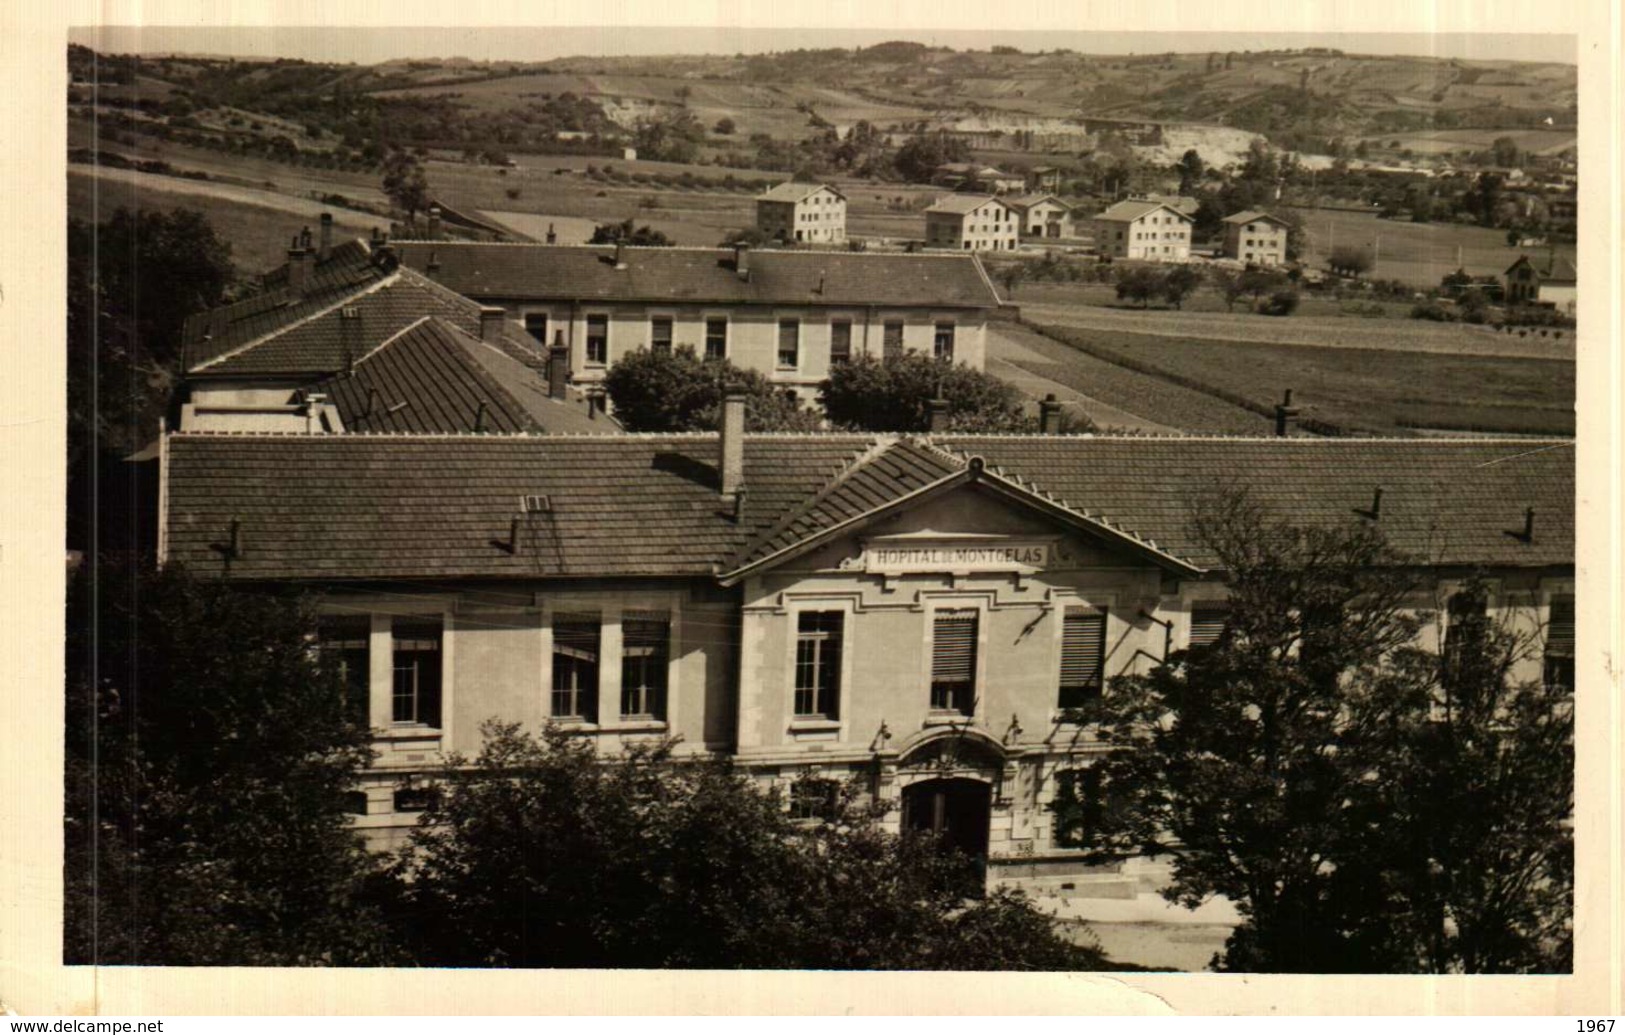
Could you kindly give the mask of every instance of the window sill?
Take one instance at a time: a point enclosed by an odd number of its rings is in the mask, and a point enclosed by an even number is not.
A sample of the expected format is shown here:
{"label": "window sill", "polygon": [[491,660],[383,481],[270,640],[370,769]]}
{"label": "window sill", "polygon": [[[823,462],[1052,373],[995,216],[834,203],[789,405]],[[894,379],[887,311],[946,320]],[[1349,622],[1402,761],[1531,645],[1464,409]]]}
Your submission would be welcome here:
{"label": "window sill", "polygon": [[372,729],[372,738],[376,740],[433,739],[440,739],[443,735],[442,728],[416,725],[400,725]]}
{"label": "window sill", "polygon": [[815,718],[794,718],[788,727],[790,734],[811,733],[839,732],[842,725],[839,719]]}
{"label": "window sill", "polygon": [[596,727],[598,732],[607,733],[651,733],[666,732],[669,727],[667,721],[655,719],[625,719],[601,724]]}
{"label": "window sill", "polygon": [[923,724],[928,727],[956,725],[974,722],[974,715],[957,712],[939,712],[928,713]]}

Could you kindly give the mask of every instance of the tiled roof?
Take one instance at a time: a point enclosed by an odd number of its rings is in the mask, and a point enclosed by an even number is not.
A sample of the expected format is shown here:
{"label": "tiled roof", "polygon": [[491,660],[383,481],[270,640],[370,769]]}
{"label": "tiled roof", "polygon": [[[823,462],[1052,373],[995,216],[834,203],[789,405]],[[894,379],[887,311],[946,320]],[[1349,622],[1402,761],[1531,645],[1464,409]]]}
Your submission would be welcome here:
{"label": "tiled roof", "polygon": [[350,374],[334,375],[312,386],[311,391],[324,392],[337,407],[346,432],[607,432],[619,429],[608,417],[590,418],[585,400],[554,400],[547,397],[546,386],[534,372],[497,349],[438,317],[424,317],[359,360]]}
{"label": "tiled roof", "polygon": [[951,194],[939,198],[925,210],[927,213],[938,212],[960,215],[967,215],[996,199],[992,195],[964,194]]}
{"label": "tiled roof", "polygon": [[615,268],[613,248],[601,246],[574,247],[521,244],[440,242],[400,244],[398,251],[405,265],[424,270],[432,253],[438,266],[433,279],[453,291],[475,299],[524,299],[596,302],[627,302],[964,307],[996,307],[999,299],[974,256],[962,255],[832,252],[762,249],[748,252],[748,279],[737,275],[733,249],[630,247],[623,250],[625,269]]}
{"label": "tiled roof", "polygon": [[[301,317],[279,325],[189,369],[192,376],[322,376],[344,370],[347,356],[342,336],[342,309],[354,306],[361,318],[360,342],[352,358],[358,358],[427,315],[442,318],[477,336],[480,326],[480,306],[409,269],[401,268],[359,288],[326,298],[321,306],[300,305]],[[540,365],[540,349],[517,328],[505,328],[501,346],[517,359]]]}
{"label": "tiled roof", "polygon": [[1550,283],[1574,283],[1577,279],[1577,272],[1573,263],[1566,256],[1555,256],[1543,278]]}
{"label": "tiled roof", "polygon": [[1117,222],[1131,222],[1160,208],[1182,218],[1189,219],[1190,217],[1172,205],[1163,202],[1132,200],[1126,200],[1115,204],[1093,217],[1097,220]]}
{"label": "tiled roof", "polygon": [[182,327],[183,362],[189,370],[307,318],[382,280],[387,274],[373,263],[367,243],[355,240],[336,245],[325,262],[316,263],[305,291],[296,297],[287,287],[288,269],[286,264],[266,273],[262,279],[263,292],[242,301],[188,316]]}
{"label": "tiled roof", "polygon": [[[716,436],[344,436],[175,434],[168,440],[168,556],[201,571],[270,579],[426,579],[438,577],[710,576],[774,554],[941,480],[980,456],[991,473],[1052,505],[1053,510],[1202,569],[1217,562],[1191,532],[1192,507],[1223,486],[1245,487],[1269,515],[1313,525],[1360,520],[1376,486],[1384,489],[1379,523],[1396,549],[1430,564],[1456,566],[1568,567],[1574,565],[1572,441],[1136,438],[949,435],[922,442],[852,435],[748,436],[744,454],[745,501],[739,522],[718,498]],[[552,511],[522,518],[519,551],[507,549],[519,495],[548,494]],[[228,562],[224,551],[233,519],[239,522],[240,555]],[[1534,536],[1523,541],[1524,508],[1536,508]]]}
{"label": "tiled roof", "polygon": [[777,185],[756,197],[756,201],[798,203],[822,190],[827,190],[844,200],[845,195],[835,188],[824,184],[810,183],[786,182]]}
{"label": "tiled roof", "polygon": [[1222,222],[1229,224],[1242,224],[1247,222],[1265,220],[1271,221],[1283,226],[1289,225],[1285,220],[1260,210],[1245,210],[1224,218]]}
{"label": "tiled roof", "polygon": [[1009,207],[1025,210],[1042,203],[1051,202],[1066,210],[1072,207],[1052,194],[1040,193],[1012,196],[1007,196],[1001,199]]}

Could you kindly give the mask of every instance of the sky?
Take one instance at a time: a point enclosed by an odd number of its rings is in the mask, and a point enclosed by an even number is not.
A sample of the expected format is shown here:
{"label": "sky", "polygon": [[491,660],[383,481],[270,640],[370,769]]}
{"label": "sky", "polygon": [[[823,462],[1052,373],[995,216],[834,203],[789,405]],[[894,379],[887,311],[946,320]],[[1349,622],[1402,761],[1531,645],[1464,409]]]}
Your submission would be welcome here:
{"label": "sky", "polygon": [[732,25],[646,29],[620,27],[398,27],[108,26],[69,29],[69,40],[107,52],[186,53],[368,64],[400,58],[466,58],[478,61],[540,61],[569,56],[750,53],[807,48],[864,46],[888,40],[905,39],[963,50],[1005,45],[1031,51],[1064,48],[1090,54],[1111,54],[1289,49],[1316,46],[1335,47],[1349,53],[1562,62],[1577,62],[1577,38],[1565,33],[1358,33],[1073,31],[1053,29],[1005,31],[953,29],[753,28]]}

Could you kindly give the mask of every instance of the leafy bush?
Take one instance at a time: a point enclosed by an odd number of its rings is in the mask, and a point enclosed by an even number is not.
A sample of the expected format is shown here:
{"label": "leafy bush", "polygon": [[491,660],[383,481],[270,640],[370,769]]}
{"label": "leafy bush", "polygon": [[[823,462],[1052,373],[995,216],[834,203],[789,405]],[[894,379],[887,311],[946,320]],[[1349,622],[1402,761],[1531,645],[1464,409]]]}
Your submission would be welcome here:
{"label": "leafy bush", "polygon": [[884,360],[862,355],[848,363],[835,366],[820,387],[820,397],[831,423],[858,430],[905,432],[930,430],[930,401],[939,397],[947,402],[948,425],[951,430],[990,432],[1036,432],[1037,421],[1024,413],[1024,399],[1011,385],[989,374],[916,352]]}
{"label": "leafy bush", "polygon": [[713,430],[718,427],[725,386],[736,386],[746,394],[746,427],[752,431],[815,431],[822,425],[817,414],[803,407],[759,372],[741,369],[727,360],[701,360],[692,347],[684,345],[667,354],[641,349],[622,357],[608,371],[604,383],[617,418],[628,430],[642,432]]}
{"label": "leafy bush", "polygon": [[1259,312],[1264,315],[1271,316],[1287,316],[1295,312],[1299,304],[1299,296],[1295,290],[1278,290],[1272,294],[1270,298],[1259,306]]}

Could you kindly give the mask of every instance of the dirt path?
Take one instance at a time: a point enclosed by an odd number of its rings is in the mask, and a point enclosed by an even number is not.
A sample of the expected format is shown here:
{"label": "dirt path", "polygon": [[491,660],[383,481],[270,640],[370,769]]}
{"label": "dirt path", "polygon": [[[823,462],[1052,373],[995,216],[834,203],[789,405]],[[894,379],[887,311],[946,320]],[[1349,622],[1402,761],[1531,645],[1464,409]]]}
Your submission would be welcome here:
{"label": "dirt path", "polygon": [[1047,363],[1050,359],[1021,344],[1020,335],[1032,333],[1019,328],[1005,328],[994,326],[987,330],[987,371],[1014,386],[1024,394],[1037,401],[1052,393],[1068,409],[1085,414],[1101,431],[1122,430],[1150,433],[1177,433],[1177,429],[1145,419],[1024,369],[1012,362],[1017,359]]}
{"label": "dirt path", "polygon": [[314,220],[324,211],[332,212],[346,223],[389,230],[388,218],[348,209],[339,209],[315,200],[295,197],[275,192],[212,182],[138,172],[133,170],[100,168],[82,164],[69,164],[69,175],[100,179],[130,185],[142,191],[199,196],[268,208],[302,216]]}

